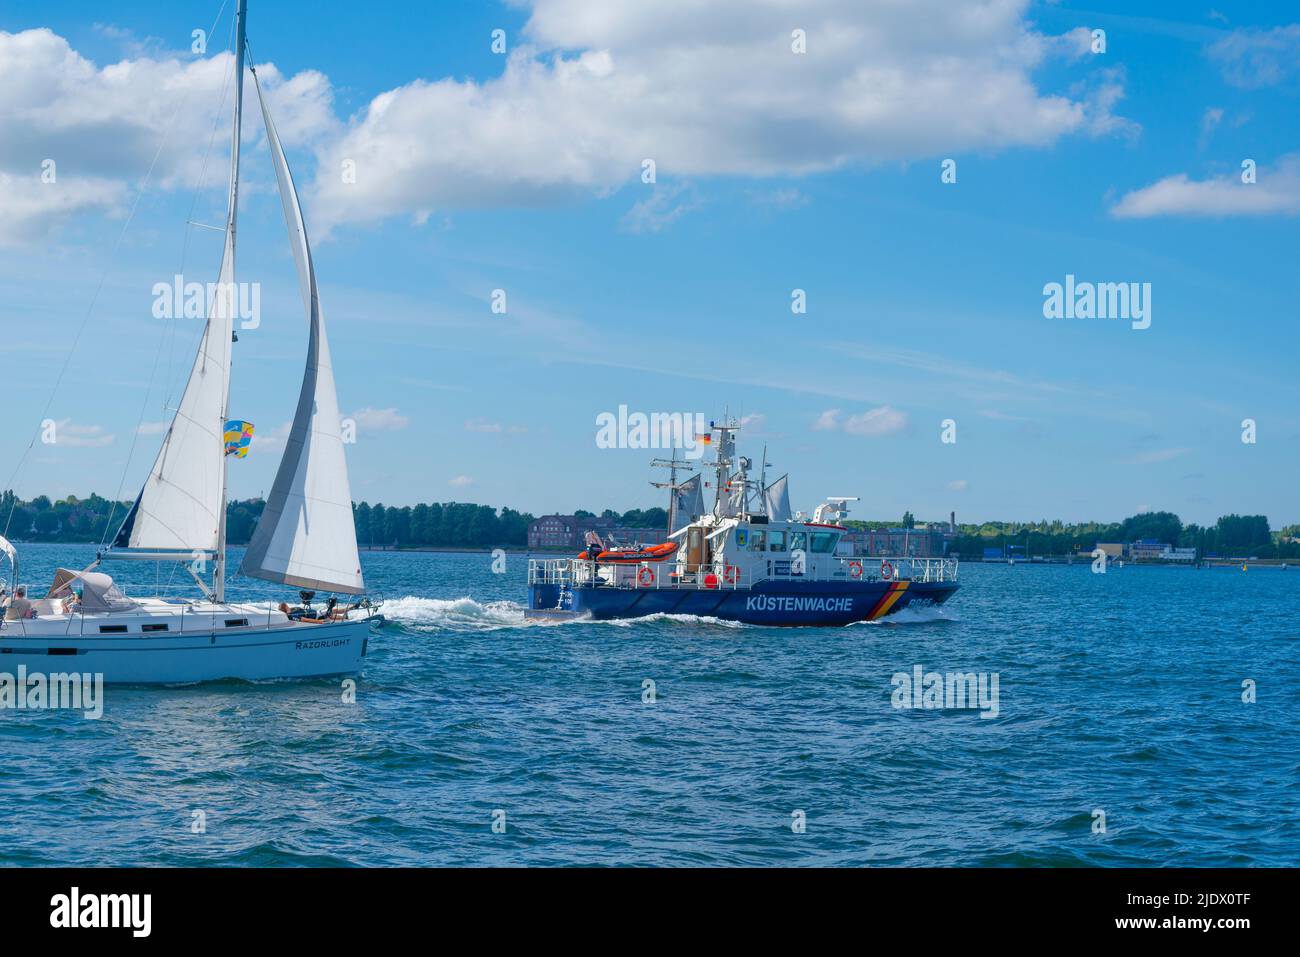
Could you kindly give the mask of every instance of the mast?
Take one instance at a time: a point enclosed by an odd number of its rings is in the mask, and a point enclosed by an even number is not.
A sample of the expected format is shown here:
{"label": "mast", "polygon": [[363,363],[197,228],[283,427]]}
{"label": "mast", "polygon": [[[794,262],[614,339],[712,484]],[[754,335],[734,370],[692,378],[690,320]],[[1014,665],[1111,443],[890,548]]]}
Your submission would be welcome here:
{"label": "mast", "polygon": [[[247,0],[238,0],[236,20],[233,114],[232,125],[231,164],[224,258],[228,264],[230,281],[229,288],[219,290],[218,295],[226,298],[227,308],[233,309],[236,295],[234,277],[242,114],[244,60],[246,41],[246,14]],[[223,448],[219,524],[213,583],[214,598],[217,603],[224,603],[226,548],[226,516],[228,459]],[[228,419],[229,393],[228,387],[222,403],[221,421],[217,425],[219,434],[224,434],[225,423]]]}
{"label": "mast", "polygon": [[650,463],[654,467],[670,468],[670,481],[666,483],[660,482],[650,482],[652,486],[658,488],[667,488],[669,492],[669,501],[667,531],[666,535],[671,535],[676,529],[677,497],[683,486],[677,482],[678,469],[692,471],[694,467],[682,460],[677,459],[675,448],[670,460],[655,459]]}
{"label": "mast", "polygon": [[730,469],[734,463],[735,445],[735,435],[739,430],[739,425],[733,422],[727,409],[722,423],[710,422],[710,429],[719,433],[719,445],[715,461],[715,479],[716,487],[714,513],[718,515],[726,510],[724,495],[730,496],[730,491],[727,487],[730,477]]}

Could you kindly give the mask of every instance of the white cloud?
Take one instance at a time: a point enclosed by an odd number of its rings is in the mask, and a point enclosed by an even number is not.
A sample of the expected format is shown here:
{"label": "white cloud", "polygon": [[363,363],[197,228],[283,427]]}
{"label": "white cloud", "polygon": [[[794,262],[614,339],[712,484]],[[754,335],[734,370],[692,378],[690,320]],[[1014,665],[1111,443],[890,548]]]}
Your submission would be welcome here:
{"label": "white cloud", "polygon": [[275,452],[283,449],[292,430],[292,422],[286,421],[276,428],[260,431],[255,428],[249,454],[260,451],[267,452]]}
{"label": "white cloud", "polygon": [[1184,173],[1164,178],[1151,185],[1126,194],[1109,211],[1115,218],[1147,218],[1159,216],[1201,216],[1208,217],[1294,215],[1300,212],[1300,154],[1291,154],[1281,159],[1273,168],[1257,168],[1257,182],[1250,184],[1242,183],[1239,171],[1206,180],[1192,180]]}
{"label": "white cloud", "polygon": [[61,447],[77,447],[100,448],[112,444],[115,440],[115,435],[107,432],[102,425],[77,424],[70,419],[64,419],[56,422],[53,436],[55,445]]}
{"label": "white cloud", "polygon": [[700,202],[693,189],[687,184],[661,185],[653,188],[650,196],[635,203],[622,219],[622,228],[631,233],[657,233],[663,231],[687,212],[698,207]]}
{"label": "white cloud", "polygon": [[1211,60],[1218,63],[1227,82],[1237,87],[1252,89],[1281,84],[1300,74],[1300,23],[1268,29],[1246,28],[1236,30],[1211,45],[1207,52]]}
{"label": "white cloud", "polygon": [[841,430],[848,434],[867,437],[881,437],[895,434],[906,428],[909,423],[908,416],[904,413],[885,405],[849,417],[842,422],[839,419],[840,409],[833,409],[823,412],[814,422],[812,427],[814,431],[824,431]]}
{"label": "white cloud", "polygon": [[1079,26],[1057,37],[1051,38],[1053,43],[1066,57],[1076,60],[1092,55],[1092,46],[1093,42],[1092,29],[1086,26]]}
{"label": "white cloud", "polygon": [[976,413],[982,417],[995,421],[1016,422],[1023,422],[1028,420],[1024,417],[1010,414],[994,409],[984,409]]}
{"label": "white cloud", "polygon": [[0,170],[0,220],[5,224],[0,233],[0,247],[17,247],[24,243],[47,236],[53,228],[71,216],[88,211],[118,211],[126,194],[125,184],[97,177],[69,181],[66,177],[52,183],[42,182],[40,165],[37,161],[26,175],[14,175]]}
{"label": "white cloud", "polygon": [[840,412],[837,408],[822,412],[812,425],[813,431],[828,431],[837,429],[839,425],[837,418]]}
{"label": "white cloud", "polygon": [[[983,0],[954,9],[948,0],[866,5],[856,0],[819,0],[802,5],[795,18],[784,4],[728,0],[664,0],[655,4],[610,4],[576,0],[521,0],[531,16],[498,75],[486,80],[416,79],[379,94],[348,120],[335,114],[332,85],[313,69],[286,78],[270,63],[258,68],[286,146],[311,145],[319,162],[309,200],[312,223],[322,233],[335,224],[407,216],[419,221],[442,209],[541,204],[575,196],[604,194],[639,178],[643,159],[656,160],[661,185],[629,213],[629,229],[659,230],[692,208],[691,194],[674,196],[664,179],[720,175],[785,176],[973,151],[1049,146],[1068,134],[1124,132],[1132,127],[1112,114],[1123,88],[1119,73],[1075,93],[1042,92],[1032,77],[1043,61],[1079,59],[1083,34],[1043,35],[1025,20],[1029,0]],[[23,219],[26,234],[82,211],[113,209],[139,184],[161,144],[153,183],[163,188],[191,187],[199,178],[209,143],[224,152],[221,112],[228,104],[229,52],[198,58],[104,29],[123,41],[126,59],[100,67],[47,28],[0,34],[0,114],[7,118],[0,146],[0,172],[21,178],[35,175],[43,158],[60,160],[60,201],[44,195]],[[792,26],[807,30],[807,54],[791,52]],[[344,159],[356,162],[356,183],[345,184],[339,174]],[[250,109],[245,137],[260,137],[255,109]],[[208,166],[208,186],[220,186],[220,162]]]}
{"label": "white cloud", "polygon": [[459,475],[449,480],[448,484],[457,488],[467,488],[475,484],[474,479],[467,475]]}
{"label": "white cloud", "polygon": [[1201,123],[1199,145],[1203,149],[1224,117],[1225,109],[1218,107],[1210,107],[1205,110]]}
{"label": "white cloud", "polygon": [[160,435],[166,432],[170,426],[170,420],[164,420],[165,421],[147,422],[141,423],[137,429],[138,434],[144,436],[151,436]]}
{"label": "white cloud", "polygon": [[[64,38],[43,27],[16,33],[0,32],[0,116],[4,116],[4,134],[0,139],[0,219],[6,223],[0,241],[8,244],[45,235],[67,219],[88,211],[119,211],[153,166],[152,185],[165,189],[193,186],[199,182],[222,96],[229,104],[228,77],[233,65],[229,52],[201,58],[183,54],[148,54],[153,45],[129,45],[134,57],[101,67],[74,50]],[[337,127],[329,82],[321,73],[306,71],[286,80],[271,63],[258,68],[282,138],[290,145],[314,139]],[[221,186],[221,162],[208,163],[207,186]],[[246,139],[259,137],[261,124],[252,118],[253,108],[244,127]],[[55,182],[41,182],[42,162],[55,161]],[[214,150],[224,151],[223,126],[218,122]]]}
{"label": "white cloud", "polygon": [[1122,135],[1131,139],[1140,134],[1140,125],[1115,113],[1114,108],[1124,97],[1124,71],[1122,66],[1099,71],[1091,83],[1079,84],[1074,91],[1085,97],[1087,131],[1094,136]]}
{"label": "white cloud", "polygon": [[375,431],[398,431],[406,428],[409,423],[409,419],[399,413],[397,409],[392,407],[380,409],[365,407],[352,413],[351,417],[356,423],[360,430]]}
{"label": "white cloud", "polygon": [[969,485],[968,481],[964,479],[960,479],[948,483],[946,487],[949,491],[959,492],[966,491]]}
{"label": "white cloud", "polygon": [[[598,194],[636,180],[647,157],[662,176],[791,175],[967,151],[1046,146],[1075,131],[1103,132],[1115,127],[1109,111],[1120,95],[1117,80],[1080,99],[1040,92],[1030,75],[1044,60],[1077,58],[1081,37],[1053,38],[1034,32],[1023,19],[1028,0],[990,0],[954,9],[948,0],[921,0],[908,4],[864,4],[856,0],[824,0],[803,5],[795,18],[784,5],[732,0],[666,0],[653,4],[590,3],[585,0],[532,0],[530,17],[500,76],[485,81],[417,80],[379,95],[350,122],[342,138],[321,148],[317,197],[325,224],[412,215],[417,221],[445,208],[547,202],[577,194]],[[792,54],[790,35],[795,24],[808,32],[808,53]],[[335,173],[344,159],[356,161],[357,183],[344,185]]]}
{"label": "white cloud", "polygon": [[906,428],[908,421],[907,415],[886,405],[849,417],[845,422],[843,428],[846,433],[859,436],[878,437],[895,434]]}
{"label": "white cloud", "polygon": [[471,432],[495,434],[500,433],[505,429],[501,423],[492,422],[480,417],[466,420],[464,424],[465,431]]}

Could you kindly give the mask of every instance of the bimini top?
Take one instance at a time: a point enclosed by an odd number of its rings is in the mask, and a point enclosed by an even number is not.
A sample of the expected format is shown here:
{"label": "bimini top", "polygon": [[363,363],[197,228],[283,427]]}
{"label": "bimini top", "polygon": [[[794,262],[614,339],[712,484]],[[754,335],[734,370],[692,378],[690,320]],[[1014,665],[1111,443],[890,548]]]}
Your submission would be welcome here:
{"label": "bimini top", "polygon": [[78,580],[82,583],[81,610],[85,612],[113,612],[128,611],[138,608],[139,604],[125,595],[114,583],[112,578],[108,574],[88,571],[79,573],[68,569],[60,568],[56,573],[54,583],[47,597],[66,597],[66,592],[71,590],[71,585]]}

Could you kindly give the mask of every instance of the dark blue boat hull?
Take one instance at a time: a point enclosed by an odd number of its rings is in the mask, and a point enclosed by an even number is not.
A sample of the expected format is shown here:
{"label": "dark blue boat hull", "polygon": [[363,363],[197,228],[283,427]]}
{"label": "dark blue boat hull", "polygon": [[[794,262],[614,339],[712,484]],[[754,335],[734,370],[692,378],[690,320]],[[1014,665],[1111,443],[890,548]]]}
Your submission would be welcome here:
{"label": "dark blue boat hull", "polygon": [[602,620],[641,617],[657,614],[683,614],[768,626],[836,626],[877,619],[908,608],[940,606],[959,588],[956,582],[864,581],[858,582],[823,582],[767,581],[747,589],[635,588],[579,586],[563,593],[557,584],[533,584],[526,617],[565,620],[580,617]]}

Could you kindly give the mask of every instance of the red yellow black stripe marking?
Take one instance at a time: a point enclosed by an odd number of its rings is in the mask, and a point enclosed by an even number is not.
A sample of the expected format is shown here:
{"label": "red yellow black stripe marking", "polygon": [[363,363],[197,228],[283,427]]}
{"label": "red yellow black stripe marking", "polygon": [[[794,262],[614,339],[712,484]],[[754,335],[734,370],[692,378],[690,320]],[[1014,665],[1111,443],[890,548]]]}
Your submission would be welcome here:
{"label": "red yellow black stripe marking", "polygon": [[910,582],[905,580],[892,582],[890,587],[873,608],[869,614],[866,620],[874,620],[887,614],[909,586]]}

